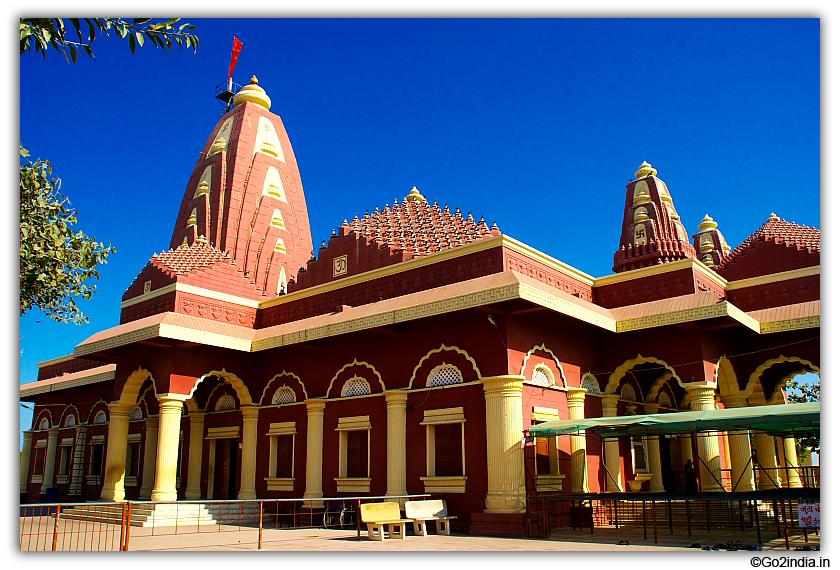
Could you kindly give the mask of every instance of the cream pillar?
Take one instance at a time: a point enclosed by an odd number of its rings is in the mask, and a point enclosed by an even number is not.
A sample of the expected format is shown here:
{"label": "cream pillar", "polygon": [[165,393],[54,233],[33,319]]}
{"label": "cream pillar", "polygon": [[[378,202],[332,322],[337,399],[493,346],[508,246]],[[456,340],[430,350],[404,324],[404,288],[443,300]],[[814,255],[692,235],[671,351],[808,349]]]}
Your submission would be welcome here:
{"label": "cream pillar", "polygon": [[86,447],[88,425],[77,425],[75,442],[73,455],[69,493],[70,496],[82,496],[84,471],[84,454]]}
{"label": "cream pillar", "polygon": [[[721,475],[720,452],[717,433],[698,434],[697,440],[699,464],[695,466],[695,470],[699,474],[702,487],[702,491],[722,491],[723,489],[720,484]],[[695,411],[706,411],[715,409],[715,387],[706,385],[703,381],[685,385],[689,392],[691,409]]]}
{"label": "cream pillar", "polygon": [[498,376],[481,380],[485,394],[488,485],[485,513],[525,513],[526,503],[524,456],[522,442],[524,425],[522,411],[522,402],[523,376]]}
{"label": "cream pillar", "polygon": [[29,475],[29,469],[30,465],[33,436],[33,431],[23,431],[23,448],[20,461],[20,493],[26,493],[28,489]]}
{"label": "cream pillar", "polygon": [[[572,482],[571,493],[589,493],[586,447],[586,436],[574,435],[571,438],[571,468]],[[584,410],[585,397],[588,392],[585,388],[567,388],[567,404],[570,419],[584,419],[585,415]]]}
{"label": "cream pillar", "polygon": [[200,499],[201,493],[200,485],[201,481],[201,470],[204,439],[204,422],[206,414],[203,412],[190,412],[188,416],[190,423],[190,432],[188,466],[188,483],[185,495],[185,500],[195,500]]}
{"label": "cream pillar", "polygon": [[124,405],[119,402],[109,403],[109,422],[104,483],[100,499],[106,501],[123,501],[125,497],[124,484],[126,461],[128,427],[129,425],[130,407]]}
{"label": "cream pillar", "polygon": [[156,457],[158,438],[158,433],[159,417],[147,417],[145,420],[146,427],[144,449],[143,476],[142,485],[139,496],[140,500],[150,500],[155,478]]}
{"label": "cream pillar", "polygon": [[[752,457],[749,432],[742,430],[728,432],[727,437],[729,444],[732,490],[738,492],[755,491],[755,486],[753,472]],[[741,395],[722,397],[725,408],[738,408],[746,406],[746,397]]]}
{"label": "cream pillar", "polygon": [[48,488],[54,487],[55,473],[55,464],[59,430],[56,428],[51,428],[48,433],[48,439],[43,480],[40,494],[45,494]]}
{"label": "cream pillar", "polygon": [[[650,487],[650,492],[659,493],[664,493],[665,489],[663,483],[660,452],[660,442],[658,434],[647,438],[647,453],[649,472],[651,474]],[[656,401],[651,403],[645,403],[644,408],[645,414],[657,414],[659,410],[659,405]]]}
{"label": "cream pillar", "polygon": [[[407,393],[400,391],[385,391],[385,397],[387,408],[387,480],[386,495],[397,496],[407,494],[406,483],[406,411]],[[406,499],[401,499],[399,503],[404,504]]]}
{"label": "cream pillar", "polygon": [[756,450],[756,454],[758,478],[758,486],[759,490],[777,489],[778,483],[774,438],[762,432],[754,432],[754,439]]}
{"label": "cream pillar", "polygon": [[243,440],[242,463],[242,471],[240,481],[240,490],[238,494],[238,500],[252,500],[256,499],[255,483],[256,471],[257,437],[257,426],[258,422],[259,408],[246,406],[241,408],[241,412],[243,417]]}
{"label": "cream pillar", "polygon": [[160,413],[157,451],[156,456],[156,471],[155,482],[151,495],[151,501],[177,501],[176,479],[181,418],[183,403],[189,396],[184,395],[167,393],[158,395]]}
{"label": "cream pillar", "polygon": [[782,440],[783,450],[782,459],[785,463],[785,471],[786,475],[785,480],[790,488],[801,488],[803,485],[798,470],[799,465],[796,450],[795,438],[785,438]]}
{"label": "cream pillar", "polygon": [[[607,492],[624,492],[624,484],[621,475],[619,442],[617,438],[604,438],[605,462],[608,473],[606,479],[606,487]],[[606,394],[601,396],[602,412],[603,417],[617,417],[617,406],[620,395],[616,394]]]}
{"label": "cream pillar", "polygon": [[304,494],[304,499],[315,499],[304,503],[306,507],[312,509],[319,509],[324,507],[323,498],[322,476],[323,453],[323,420],[326,401],[309,399],[305,401],[307,410],[307,439],[306,488]]}

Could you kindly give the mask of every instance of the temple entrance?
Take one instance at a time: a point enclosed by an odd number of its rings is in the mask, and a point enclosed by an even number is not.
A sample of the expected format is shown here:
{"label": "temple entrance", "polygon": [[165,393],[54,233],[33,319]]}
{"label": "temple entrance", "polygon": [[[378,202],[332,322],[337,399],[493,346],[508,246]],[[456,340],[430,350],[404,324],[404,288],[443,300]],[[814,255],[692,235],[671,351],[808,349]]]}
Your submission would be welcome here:
{"label": "temple entrance", "polygon": [[222,500],[231,500],[237,498],[237,473],[238,439],[217,439],[215,442],[215,461],[214,472],[213,499]]}

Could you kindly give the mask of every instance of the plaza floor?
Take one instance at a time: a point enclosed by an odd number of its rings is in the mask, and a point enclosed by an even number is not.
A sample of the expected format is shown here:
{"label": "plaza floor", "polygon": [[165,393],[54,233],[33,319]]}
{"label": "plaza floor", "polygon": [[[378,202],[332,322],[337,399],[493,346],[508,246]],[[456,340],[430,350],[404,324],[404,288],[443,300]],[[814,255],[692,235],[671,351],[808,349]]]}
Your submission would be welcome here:
{"label": "plaza floor", "polygon": [[[262,551],[328,552],[335,551],[350,552],[407,551],[423,552],[442,551],[446,552],[465,551],[644,551],[648,552],[667,551],[692,551],[711,555],[700,548],[690,548],[692,543],[708,546],[739,540],[745,545],[756,545],[755,533],[699,533],[690,538],[685,535],[660,535],[656,545],[651,533],[645,541],[643,533],[599,529],[594,533],[568,530],[553,533],[549,539],[496,538],[458,535],[430,535],[426,537],[408,536],[404,539],[389,539],[380,542],[368,540],[365,531],[358,541],[356,531],[317,529],[295,529],[263,530]],[[160,529],[152,536],[150,529],[134,528],[131,532],[129,547],[130,551],[238,551],[258,549],[258,531],[253,529],[187,534],[159,534]],[[785,551],[784,538],[766,537],[761,550]],[[791,539],[791,549],[805,544],[801,535]],[[813,548],[819,546],[819,537],[810,534],[808,544]],[[630,545],[617,545],[620,540],[626,540]]]}

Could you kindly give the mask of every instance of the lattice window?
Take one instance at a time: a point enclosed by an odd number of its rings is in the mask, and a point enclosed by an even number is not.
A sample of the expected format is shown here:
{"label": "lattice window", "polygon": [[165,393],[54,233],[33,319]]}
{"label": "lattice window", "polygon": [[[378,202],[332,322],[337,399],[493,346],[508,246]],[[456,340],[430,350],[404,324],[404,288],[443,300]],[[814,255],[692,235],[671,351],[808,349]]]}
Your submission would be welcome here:
{"label": "lattice window", "polygon": [[294,403],[296,400],[295,392],[287,386],[284,386],[277,389],[272,398],[272,403],[273,405]]}
{"label": "lattice window", "polygon": [[95,414],[93,424],[96,425],[101,425],[107,423],[107,415],[102,409]]}
{"label": "lattice window", "polygon": [[433,369],[430,373],[427,379],[427,386],[429,387],[457,384],[463,382],[462,374],[458,368],[450,364],[443,364]]}
{"label": "lattice window", "polygon": [[367,395],[371,393],[371,389],[369,383],[364,379],[360,377],[354,377],[347,381],[343,386],[341,394],[342,397],[349,396]]}
{"label": "lattice window", "polygon": [[624,384],[621,389],[621,399],[631,401],[636,401],[636,394],[631,385],[627,384]]}
{"label": "lattice window", "polygon": [[132,421],[139,420],[143,418],[143,414],[142,410],[140,406],[134,406],[130,412],[129,420]]}
{"label": "lattice window", "polygon": [[70,414],[65,418],[64,427],[74,427],[76,424],[76,419],[74,415]]}
{"label": "lattice window", "polygon": [[49,429],[50,427],[50,422],[48,418],[42,418],[39,423],[38,425],[38,429],[40,430]]}
{"label": "lattice window", "polygon": [[585,375],[581,383],[581,387],[587,390],[591,394],[601,394],[601,391],[596,379],[590,375]]}
{"label": "lattice window", "polygon": [[236,402],[232,395],[228,394],[224,394],[218,400],[215,407],[215,411],[227,411],[234,410],[236,406]]}
{"label": "lattice window", "polygon": [[534,369],[532,375],[531,382],[543,386],[555,386],[555,381],[552,371],[546,366],[542,364],[538,364]]}
{"label": "lattice window", "polygon": [[660,405],[664,407],[672,407],[672,404],[670,398],[666,392],[662,391],[659,396],[658,400]]}

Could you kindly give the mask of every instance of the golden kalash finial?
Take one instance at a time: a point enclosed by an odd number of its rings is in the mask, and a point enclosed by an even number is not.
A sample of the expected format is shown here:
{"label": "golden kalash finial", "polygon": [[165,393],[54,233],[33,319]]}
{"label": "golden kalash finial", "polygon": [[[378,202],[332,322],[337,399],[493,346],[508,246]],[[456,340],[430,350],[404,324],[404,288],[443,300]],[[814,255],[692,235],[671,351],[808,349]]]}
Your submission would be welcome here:
{"label": "golden kalash finial", "polygon": [[767,220],[767,222],[771,222],[780,221],[780,219],[776,214],[771,212],[770,216]]}
{"label": "golden kalash finial", "polygon": [[707,213],[698,227],[699,230],[703,231],[717,228],[718,225]]}
{"label": "golden kalash finial", "polygon": [[657,170],[651,166],[648,162],[644,161],[643,162],[635,174],[636,179],[640,179],[651,175],[656,176]]}
{"label": "golden kalash finial", "polygon": [[254,103],[264,107],[265,109],[269,110],[271,105],[271,101],[264,89],[260,87],[256,76],[251,77],[250,84],[242,88],[234,97],[233,102],[235,106],[248,102]]}
{"label": "golden kalash finial", "polygon": [[415,185],[407,196],[406,195],[406,200],[411,201],[425,201],[425,197],[422,194],[421,195]]}

